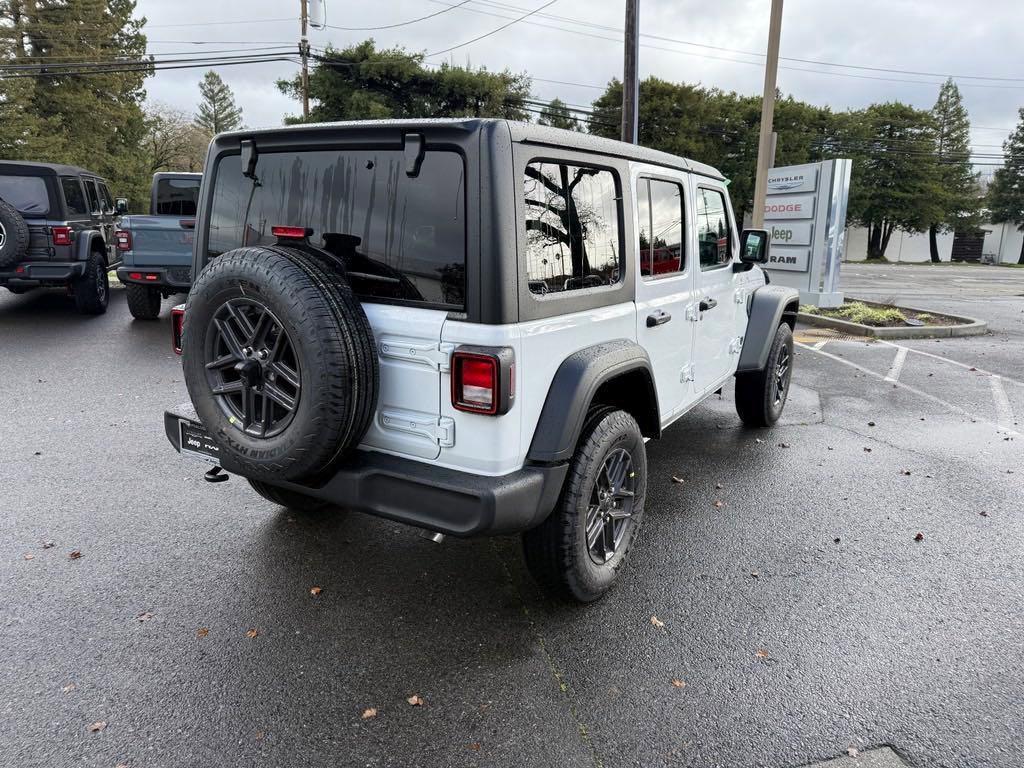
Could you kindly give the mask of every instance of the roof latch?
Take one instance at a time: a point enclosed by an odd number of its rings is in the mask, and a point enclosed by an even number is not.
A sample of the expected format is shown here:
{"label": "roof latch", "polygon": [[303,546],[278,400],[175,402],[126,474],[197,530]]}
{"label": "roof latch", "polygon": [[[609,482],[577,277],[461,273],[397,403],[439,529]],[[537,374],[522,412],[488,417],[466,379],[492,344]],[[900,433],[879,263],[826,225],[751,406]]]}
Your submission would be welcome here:
{"label": "roof latch", "polygon": [[407,176],[412,177],[418,177],[425,152],[425,142],[422,134],[416,133],[409,133],[404,136],[404,147],[405,169]]}

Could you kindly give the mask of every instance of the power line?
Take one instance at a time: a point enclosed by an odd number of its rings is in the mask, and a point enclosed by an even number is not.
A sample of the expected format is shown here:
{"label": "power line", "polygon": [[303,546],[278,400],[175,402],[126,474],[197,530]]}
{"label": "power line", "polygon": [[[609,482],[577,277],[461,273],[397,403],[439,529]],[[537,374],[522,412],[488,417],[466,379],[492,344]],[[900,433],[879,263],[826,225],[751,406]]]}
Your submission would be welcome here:
{"label": "power line", "polygon": [[484,34],[467,41],[426,55],[430,56],[434,56],[443,54],[471,44],[500,32],[509,27],[515,24],[523,21],[529,17],[554,4],[558,0],[547,0],[549,1],[535,9],[526,13],[519,17]]}
{"label": "power line", "polygon": [[324,24],[323,27],[344,31],[374,31],[391,29],[406,26],[427,20],[461,7],[473,0],[462,0],[462,1],[431,14],[426,15],[418,18],[402,22],[379,26],[359,27],[346,27]]}

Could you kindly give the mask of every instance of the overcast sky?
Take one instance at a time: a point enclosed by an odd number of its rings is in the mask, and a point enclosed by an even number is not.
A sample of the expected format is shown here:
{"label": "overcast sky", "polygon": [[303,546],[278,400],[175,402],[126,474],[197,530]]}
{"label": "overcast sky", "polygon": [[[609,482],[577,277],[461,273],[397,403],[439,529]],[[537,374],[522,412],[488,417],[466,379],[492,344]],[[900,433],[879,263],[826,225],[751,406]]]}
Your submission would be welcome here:
{"label": "overcast sky", "polygon": [[[1020,24],[1020,0],[987,0],[983,3],[943,0],[785,0],[781,56],[823,62],[957,76],[975,128],[972,139],[977,152],[993,154],[1017,121],[1017,108],[1024,104],[1024,48]],[[623,49],[618,34],[600,26],[622,29],[624,0],[558,0],[540,13],[480,41],[428,59],[532,74],[534,96],[547,101],[556,96],[573,105],[589,105],[610,78],[621,75]],[[735,52],[764,52],[767,39],[769,0],[640,0],[641,74],[751,94],[761,93],[764,58]],[[258,40],[272,46],[294,45],[299,36],[298,0],[138,0],[138,14],[146,17],[151,54],[244,48]],[[777,84],[784,94],[838,110],[896,99],[925,109],[933,106],[941,77],[825,66],[784,60]],[[311,45],[343,47],[372,35],[380,47],[402,46],[411,51],[434,53],[481,35],[546,2],[542,0],[470,0],[461,6],[415,24],[374,31],[311,30]],[[297,72],[296,64],[282,63],[215,67],[234,91],[248,126],[278,125],[285,114],[298,112],[301,106],[276,91],[274,79]],[[376,27],[415,19],[456,4],[462,0],[326,0],[326,22],[333,27]],[[147,81],[148,98],[190,111],[195,109],[202,70],[159,71]],[[217,45],[193,45],[190,41],[213,41]],[[1010,79],[977,80],[967,76]]]}

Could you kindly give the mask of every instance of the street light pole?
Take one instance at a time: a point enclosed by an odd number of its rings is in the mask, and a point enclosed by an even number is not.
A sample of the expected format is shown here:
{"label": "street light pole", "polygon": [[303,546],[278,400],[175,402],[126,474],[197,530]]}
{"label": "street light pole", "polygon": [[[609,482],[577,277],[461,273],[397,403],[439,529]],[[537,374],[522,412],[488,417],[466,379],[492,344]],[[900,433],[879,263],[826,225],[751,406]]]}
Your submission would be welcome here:
{"label": "street light pole", "polygon": [[625,22],[623,88],[621,135],[622,142],[638,143],[638,93],[639,89],[638,68],[638,0],[626,0]]}
{"label": "street light pole", "polygon": [[768,170],[773,163],[772,150],[773,121],[783,6],[783,0],[772,0],[770,16],[768,47],[766,61],[763,99],[759,138],[759,144],[752,217],[753,228],[761,229],[764,224],[764,211],[766,199]]}

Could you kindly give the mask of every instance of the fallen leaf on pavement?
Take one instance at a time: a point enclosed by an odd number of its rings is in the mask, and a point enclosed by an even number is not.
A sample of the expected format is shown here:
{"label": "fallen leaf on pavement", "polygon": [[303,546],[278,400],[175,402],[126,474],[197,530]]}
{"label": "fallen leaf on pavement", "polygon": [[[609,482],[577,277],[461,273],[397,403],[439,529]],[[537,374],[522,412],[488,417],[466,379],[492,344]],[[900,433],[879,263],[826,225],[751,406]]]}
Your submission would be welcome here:
{"label": "fallen leaf on pavement", "polygon": [[76,684],[70,683],[61,689],[63,693],[67,694],[73,691],[77,688]]}
{"label": "fallen leaf on pavement", "polygon": [[867,422],[868,427],[872,427],[876,426],[875,422],[871,421]]}
{"label": "fallen leaf on pavement", "polygon": [[407,703],[413,706],[423,706],[424,700],[419,695],[415,694],[406,699]]}
{"label": "fallen leaf on pavement", "polygon": [[27,553],[23,555],[25,561],[26,560],[30,560],[34,559],[34,555],[31,553]]}
{"label": "fallen leaf on pavement", "polygon": [[82,557],[82,553],[78,550],[73,550],[68,554],[69,559],[79,559]]}
{"label": "fallen leaf on pavement", "polygon": [[858,756],[859,752],[856,748],[852,746],[848,748],[847,752],[849,756],[855,758]]}
{"label": "fallen leaf on pavement", "polygon": [[48,540],[42,542],[42,549],[48,549],[53,547],[55,542]]}
{"label": "fallen leaf on pavement", "polygon": [[481,747],[480,743],[478,742],[473,742],[468,745],[468,749],[475,751],[480,751]]}
{"label": "fallen leaf on pavement", "polygon": [[713,504],[714,508],[721,508],[726,504],[721,500],[715,500]]}
{"label": "fallen leaf on pavement", "polygon": [[254,628],[249,630],[245,633],[246,637],[251,638],[249,639],[257,637],[258,633],[257,629]]}
{"label": "fallen leaf on pavement", "polygon": [[838,544],[841,542],[841,538],[839,537],[835,537],[834,539],[834,543]]}
{"label": "fallen leaf on pavement", "polygon": [[906,476],[910,476],[912,474],[911,471],[912,470],[902,470],[902,474]]}
{"label": "fallen leaf on pavement", "polygon": [[764,440],[760,438],[755,438],[755,443],[757,443],[759,444],[764,442]]}
{"label": "fallen leaf on pavement", "polygon": [[93,723],[88,726],[88,732],[95,733],[104,730],[107,725],[106,721],[98,721]]}
{"label": "fallen leaf on pavement", "polygon": [[864,447],[862,451],[870,453],[873,450],[869,447]]}
{"label": "fallen leaf on pavement", "polygon": [[378,712],[376,708],[370,707],[365,709],[362,713],[361,718],[365,720],[373,718],[377,716]]}
{"label": "fallen leaf on pavement", "polygon": [[983,510],[979,512],[980,517],[981,516],[986,517],[988,516],[988,512],[985,510]]}
{"label": "fallen leaf on pavement", "polygon": [[769,653],[762,649],[758,649],[755,654],[755,657],[759,659],[765,659],[769,658]]}
{"label": "fallen leaf on pavement", "polygon": [[203,638],[207,636],[209,632],[209,628],[199,628],[196,633],[198,638]]}
{"label": "fallen leaf on pavement", "polygon": [[145,622],[153,618],[154,614],[148,611],[140,614],[136,617],[139,622]]}
{"label": "fallen leaf on pavement", "polygon": [[686,686],[685,682],[679,679],[673,679],[671,682],[672,685],[677,688],[682,688]]}
{"label": "fallen leaf on pavement", "polygon": [[922,532],[918,532],[915,536],[914,539],[915,541],[919,542],[924,540],[924,535]]}
{"label": "fallen leaf on pavement", "polygon": [[656,615],[652,615],[650,619],[652,625],[658,628],[663,628],[664,624]]}
{"label": "fallen leaf on pavement", "polygon": [[779,445],[780,448],[789,448],[790,446],[790,444],[784,442],[780,442]]}
{"label": "fallen leaf on pavement", "polygon": [[759,574],[760,575],[758,571],[754,571],[750,574],[752,578],[759,578]]}
{"label": "fallen leaf on pavement", "polygon": [[719,483],[717,483],[715,487],[716,487],[716,489],[720,490],[724,488],[723,484]]}
{"label": "fallen leaf on pavement", "polygon": [[315,586],[310,589],[310,594],[314,596],[318,595],[322,592],[322,588],[318,586]]}
{"label": "fallen leaf on pavement", "polygon": [[975,367],[970,367],[969,370],[972,371],[977,371],[977,368]]}
{"label": "fallen leaf on pavement", "polygon": [[675,475],[672,475],[672,482],[677,484],[681,484],[686,483],[684,479]]}

